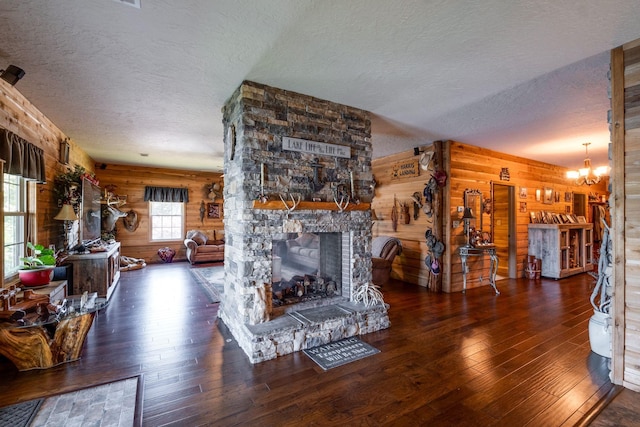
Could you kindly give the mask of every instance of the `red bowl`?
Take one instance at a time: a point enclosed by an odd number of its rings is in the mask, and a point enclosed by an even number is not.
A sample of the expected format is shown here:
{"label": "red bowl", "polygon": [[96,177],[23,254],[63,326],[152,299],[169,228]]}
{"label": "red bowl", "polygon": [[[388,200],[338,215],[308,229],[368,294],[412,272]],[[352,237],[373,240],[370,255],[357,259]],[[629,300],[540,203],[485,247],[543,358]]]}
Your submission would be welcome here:
{"label": "red bowl", "polygon": [[52,266],[52,268],[45,268],[30,270],[19,270],[19,278],[22,284],[26,287],[42,286],[49,284],[53,276],[54,271]]}

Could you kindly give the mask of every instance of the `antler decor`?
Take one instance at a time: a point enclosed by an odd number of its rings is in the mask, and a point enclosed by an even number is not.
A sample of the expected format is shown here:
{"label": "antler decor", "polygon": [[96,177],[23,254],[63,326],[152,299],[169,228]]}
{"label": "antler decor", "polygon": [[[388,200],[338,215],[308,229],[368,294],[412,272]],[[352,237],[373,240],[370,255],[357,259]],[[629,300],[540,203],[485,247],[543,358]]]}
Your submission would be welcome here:
{"label": "antler decor", "polygon": [[348,206],[350,201],[350,199],[349,195],[343,196],[342,195],[339,202],[334,194],[333,198],[339,210],[339,212],[343,212]]}
{"label": "antler decor", "polygon": [[296,209],[299,204],[301,200],[301,196],[298,196],[297,200],[295,199],[294,199],[293,195],[289,194],[289,196],[292,202],[292,206],[290,208],[287,201],[286,202],[281,193],[279,196],[287,211],[287,214],[289,214]]}

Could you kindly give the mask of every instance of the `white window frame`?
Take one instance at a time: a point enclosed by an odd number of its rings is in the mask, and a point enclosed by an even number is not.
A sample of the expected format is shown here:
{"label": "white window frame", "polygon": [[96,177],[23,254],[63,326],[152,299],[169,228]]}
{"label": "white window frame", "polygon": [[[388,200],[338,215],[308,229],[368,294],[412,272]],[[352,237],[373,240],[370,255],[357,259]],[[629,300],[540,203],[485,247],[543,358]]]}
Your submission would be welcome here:
{"label": "white window frame", "polygon": [[[22,229],[17,231],[20,235],[12,245],[17,248],[17,254],[13,257],[11,266],[7,265],[7,254],[11,252],[7,250],[9,246],[6,244],[7,230],[3,229],[3,271],[5,280],[9,279],[17,275],[17,271],[21,264],[20,258],[25,256],[26,248],[26,243],[30,240],[29,226],[35,219],[35,215],[31,212],[30,205],[31,198],[29,193],[33,187],[29,185],[27,180],[19,176],[15,175],[4,174],[3,184],[3,228],[5,226],[5,219],[9,217],[22,219]],[[8,186],[14,186],[18,187],[18,210],[9,210],[6,204],[6,199],[10,192]]]}
{"label": "white window frame", "polygon": [[[184,239],[185,219],[185,204],[182,202],[157,202],[149,201],[149,225],[150,241],[154,242],[171,241],[181,241]],[[156,234],[156,228],[165,228],[170,230],[174,233],[173,236],[167,237],[167,233],[162,233],[163,237],[154,237]],[[167,214],[155,213],[163,208],[159,205],[171,205],[174,210],[171,214]],[[179,213],[177,213],[177,208],[179,205]],[[177,219],[180,224],[175,224]]]}

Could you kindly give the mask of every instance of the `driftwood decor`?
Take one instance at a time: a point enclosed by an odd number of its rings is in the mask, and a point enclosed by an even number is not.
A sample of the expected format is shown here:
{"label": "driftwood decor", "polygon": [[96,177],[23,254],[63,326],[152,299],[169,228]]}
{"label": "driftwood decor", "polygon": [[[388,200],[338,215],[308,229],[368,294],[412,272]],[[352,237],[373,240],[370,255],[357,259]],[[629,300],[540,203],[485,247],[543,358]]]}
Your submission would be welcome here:
{"label": "driftwood decor", "polygon": [[62,319],[54,328],[53,338],[51,338],[45,326],[20,327],[10,326],[0,326],[0,353],[6,357],[20,370],[26,370],[38,368],[49,368],[62,363],[77,360],[80,355],[86,336],[92,324],[95,312],[91,312]]}

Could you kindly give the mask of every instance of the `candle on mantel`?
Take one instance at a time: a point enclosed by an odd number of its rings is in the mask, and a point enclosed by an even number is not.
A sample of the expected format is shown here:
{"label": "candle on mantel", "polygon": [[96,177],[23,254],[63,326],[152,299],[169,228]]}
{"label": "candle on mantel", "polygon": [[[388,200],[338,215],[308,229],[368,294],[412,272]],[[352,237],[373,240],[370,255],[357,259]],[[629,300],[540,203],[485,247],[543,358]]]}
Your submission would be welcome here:
{"label": "candle on mantel", "polygon": [[354,188],[353,172],[351,170],[350,173],[350,183],[351,193],[352,197],[353,197],[355,193]]}
{"label": "candle on mantel", "polygon": [[260,179],[261,193],[264,193],[264,163],[261,163],[261,172]]}

